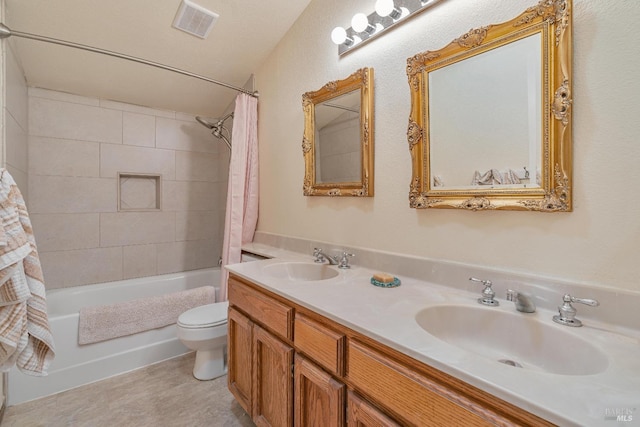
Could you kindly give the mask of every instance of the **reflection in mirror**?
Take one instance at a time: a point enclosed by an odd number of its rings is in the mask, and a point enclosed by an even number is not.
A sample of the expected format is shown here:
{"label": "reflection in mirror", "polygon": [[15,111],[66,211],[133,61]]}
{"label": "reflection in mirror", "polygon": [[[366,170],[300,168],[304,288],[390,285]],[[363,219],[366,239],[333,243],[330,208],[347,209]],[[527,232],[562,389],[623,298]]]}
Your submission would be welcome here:
{"label": "reflection in mirror", "polygon": [[[542,137],[541,106],[541,35],[537,33],[523,39],[432,71],[428,75],[430,118],[429,134],[430,142],[430,168],[433,187],[469,189],[476,185],[496,185],[502,187],[540,187],[538,180],[530,178],[532,172],[539,177],[542,165],[540,155]],[[479,104],[487,113],[478,111]]]}
{"label": "reflection in mirror", "polygon": [[351,182],[360,182],[361,172],[360,117],[360,90],[355,90],[315,106],[315,122],[316,130],[315,139],[316,161],[316,183]]}
{"label": "reflection in mirror", "polygon": [[302,147],[305,160],[305,178],[303,188],[304,195],[325,196],[373,196],[373,68],[363,68],[345,79],[327,83],[319,91],[308,92],[303,95],[303,108],[305,116],[305,128]]}
{"label": "reflection in mirror", "polygon": [[471,210],[502,209],[532,210],[548,212],[571,211],[571,39],[571,0],[544,0],[511,21],[472,30],[438,51],[420,53],[407,60],[407,72],[411,89],[412,105],[408,133],[413,169],[409,204],[415,208],[459,208]]}

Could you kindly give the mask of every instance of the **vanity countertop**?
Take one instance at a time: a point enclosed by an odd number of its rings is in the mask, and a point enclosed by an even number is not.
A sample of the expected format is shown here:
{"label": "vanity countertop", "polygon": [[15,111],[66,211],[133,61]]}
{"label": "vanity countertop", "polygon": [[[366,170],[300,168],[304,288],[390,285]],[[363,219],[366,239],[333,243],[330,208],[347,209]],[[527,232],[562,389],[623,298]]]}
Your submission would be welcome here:
{"label": "vanity countertop", "polygon": [[[299,281],[272,277],[263,271],[266,266],[286,261],[311,262],[313,257],[260,244],[248,244],[243,249],[273,259],[229,265],[228,270],[273,292],[355,330],[405,354],[436,368],[558,425],[593,426],[598,425],[607,426],[614,425],[617,415],[626,415],[626,426],[640,423],[640,370],[640,333],[633,331],[620,332],[619,328],[603,324],[585,323],[583,327],[573,328],[556,324],[551,319],[556,312],[540,308],[533,314],[518,313],[513,303],[499,298],[500,306],[488,308],[527,316],[589,342],[607,355],[609,365],[602,373],[587,375],[562,375],[508,366],[445,342],[424,331],[415,320],[416,313],[427,307],[439,305],[466,305],[480,307],[476,302],[479,294],[395,274],[403,282],[398,288],[381,288],[370,285],[370,278],[375,271],[364,267],[354,266],[348,270],[339,270],[336,277],[320,281]],[[558,348],[557,352],[572,352],[573,348]]]}

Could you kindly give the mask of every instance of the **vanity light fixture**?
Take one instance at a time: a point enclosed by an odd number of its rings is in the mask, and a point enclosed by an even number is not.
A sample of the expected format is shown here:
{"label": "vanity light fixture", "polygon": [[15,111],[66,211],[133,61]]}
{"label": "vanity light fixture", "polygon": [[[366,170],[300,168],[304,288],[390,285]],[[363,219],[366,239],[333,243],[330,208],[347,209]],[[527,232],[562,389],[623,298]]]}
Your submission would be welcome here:
{"label": "vanity light fixture", "polygon": [[331,38],[334,43],[338,45],[339,55],[342,55],[360,46],[386,30],[396,25],[405,21],[410,17],[443,0],[376,0],[375,5],[375,11],[369,14],[368,16],[363,13],[358,13],[354,15],[351,21],[351,27],[347,29],[339,26],[334,29],[331,34]]}
{"label": "vanity light fixture", "polygon": [[390,16],[394,21],[399,19],[408,15],[409,11],[405,8],[400,8],[396,7],[393,0],[377,0],[375,6],[375,12],[381,17]]}
{"label": "vanity light fixture", "polygon": [[370,24],[367,16],[363,13],[358,13],[353,16],[351,23],[352,29],[358,33],[365,32],[370,35],[376,32],[376,27]]}
{"label": "vanity light fixture", "polygon": [[331,38],[334,43],[339,45],[343,44],[346,46],[350,46],[354,44],[354,38],[348,36],[346,30],[342,27],[335,27],[331,34]]}

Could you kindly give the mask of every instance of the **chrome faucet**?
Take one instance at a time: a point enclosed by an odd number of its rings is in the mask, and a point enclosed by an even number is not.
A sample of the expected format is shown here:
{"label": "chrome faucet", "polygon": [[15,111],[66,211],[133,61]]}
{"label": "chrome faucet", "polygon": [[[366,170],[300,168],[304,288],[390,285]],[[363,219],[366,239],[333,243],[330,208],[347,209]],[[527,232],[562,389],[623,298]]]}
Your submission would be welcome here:
{"label": "chrome faucet", "polygon": [[321,248],[313,248],[313,252],[314,262],[320,263],[326,260],[329,264],[338,266],[338,268],[352,268],[349,264],[349,257],[356,256],[353,254],[351,254],[343,250],[341,255],[332,256],[323,252]]}
{"label": "chrome faucet", "polygon": [[321,248],[314,248],[313,257],[314,255],[314,262],[317,263],[322,263],[326,260],[330,265],[337,265],[339,261],[335,258],[327,254],[325,254]]}
{"label": "chrome faucet", "polygon": [[571,304],[576,302],[592,306],[599,306],[599,302],[594,299],[586,299],[573,297],[566,293],[563,297],[563,305],[558,307],[559,313],[558,315],[553,316],[553,321],[566,326],[578,327],[582,326],[582,322],[575,318],[577,311]]}
{"label": "chrome faucet", "polygon": [[345,269],[352,268],[349,264],[349,257],[353,257],[356,255],[343,251],[340,256],[332,256],[325,253],[323,251],[321,248],[314,248],[313,257],[314,255],[314,262],[318,263],[322,263],[326,260],[330,265],[338,265],[338,268]]}
{"label": "chrome faucet", "polygon": [[482,292],[482,297],[477,300],[480,304],[492,306],[498,306],[499,302],[494,299],[496,293],[492,289],[492,282],[489,280],[483,280],[472,277],[468,279],[474,282],[478,282],[485,286]]}
{"label": "chrome faucet", "polygon": [[531,294],[525,292],[521,292],[508,289],[506,295],[506,299],[515,303],[516,309],[521,312],[528,313],[532,313],[536,311],[536,307]]}

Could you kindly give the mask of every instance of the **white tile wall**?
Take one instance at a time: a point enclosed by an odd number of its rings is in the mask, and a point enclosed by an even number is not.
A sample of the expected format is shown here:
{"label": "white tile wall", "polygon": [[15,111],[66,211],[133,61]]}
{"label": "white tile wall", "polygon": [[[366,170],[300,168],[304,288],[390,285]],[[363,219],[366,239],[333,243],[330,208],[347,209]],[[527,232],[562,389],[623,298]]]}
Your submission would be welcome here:
{"label": "white tile wall", "polygon": [[100,246],[100,233],[99,226],[100,214],[96,213],[64,214],[32,214],[30,216],[33,228],[37,231],[37,245],[40,252],[60,251],[95,248]]}
{"label": "white tile wall", "polygon": [[119,172],[145,173],[162,175],[164,180],[175,180],[175,176],[176,156],[175,151],[152,148],[138,147],[122,145],[102,144],[100,155],[100,176],[107,178],[115,178]]}
{"label": "white tile wall", "polygon": [[86,177],[100,177],[100,144],[96,142],[29,136],[29,154],[30,170],[38,172],[38,175],[53,176]]}
{"label": "white tile wall", "polygon": [[[123,248],[119,247],[109,248],[85,249],[81,250],[40,252],[40,259],[43,269],[45,284],[48,289],[119,280],[123,279]],[[36,241],[38,239],[36,230]]]}
{"label": "white tile wall", "polygon": [[218,140],[213,137],[208,129],[194,121],[186,121],[157,117],[156,120],[156,147],[177,150],[186,151],[207,152],[214,153],[218,151],[219,145]]}
{"label": "white tile wall", "polygon": [[124,279],[125,279],[155,275],[157,272],[157,254],[156,245],[152,244],[148,245],[143,245],[127,246],[123,247],[123,269]]}
{"label": "white tile wall", "polygon": [[3,75],[4,81],[2,82],[5,89],[3,114],[5,119],[4,139],[5,145],[4,158],[1,154],[2,166],[6,167],[18,185],[24,198],[28,201],[28,139],[27,135],[28,123],[28,93],[25,79],[21,68],[14,54],[12,43],[6,43],[4,71]]}
{"label": "white tile wall", "polygon": [[[29,88],[29,207],[40,252],[47,288],[58,288],[216,266],[221,252],[225,189],[229,155],[219,155],[220,142],[205,128],[196,123],[190,115],[41,89]],[[162,210],[153,212],[117,212],[117,172],[162,174]]]}
{"label": "white tile wall", "polygon": [[63,102],[42,98],[30,97],[29,104],[29,134],[33,136],[41,136],[89,141],[115,143],[122,144],[122,112],[117,110],[111,110],[103,108],[68,102]]}
{"label": "white tile wall", "polygon": [[155,116],[135,113],[125,112],[123,115],[123,143],[130,145],[153,147],[155,146]]}
{"label": "white tile wall", "polygon": [[219,159],[217,154],[178,151],[176,153],[176,180],[181,181],[203,181],[214,182],[218,181],[218,170],[217,166]]}
{"label": "white tile wall", "polygon": [[[216,265],[221,249],[221,244],[218,239],[209,239],[207,240],[202,240],[179,242],[161,244],[157,245],[158,274],[162,274],[171,273],[179,271],[196,269]],[[212,264],[212,254],[214,259]]]}
{"label": "white tile wall", "polygon": [[31,196],[29,202],[29,213],[64,213],[115,212],[117,208],[117,179],[54,176],[44,175],[35,175],[32,168],[29,178],[29,191]]}
{"label": "white tile wall", "polygon": [[222,231],[219,226],[219,210],[202,211],[201,212],[187,211],[176,212],[176,241],[196,240],[205,239],[213,239],[218,238],[222,235]]}
{"label": "white tile wall", "polygon": [[28,168],[28,152],[26,132],[14,118],[11,114],[7,114],[5,118],[5,135],[7,143],[6,146],[6,153],[7,163],[20,170],[26,172]]}
{"label": "white tile wall", "polygon": [[119,213],[104,213],[100,214],[100,247],[135,245],[151,243],[175,242],[175,212],[121,212]]}
{"label": "white tile wall", "polygon": [[219,183],[209,182],[185,181],[168,181],[163,183],[163,210],[172,211],[210,211],[215,210],[219,203],[217,195],[220,187]]}

